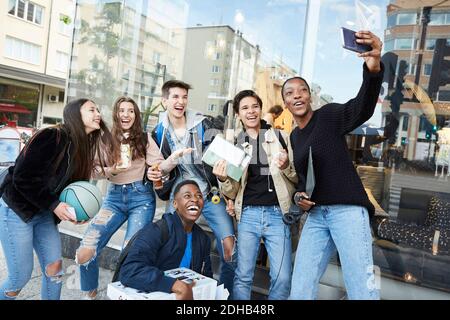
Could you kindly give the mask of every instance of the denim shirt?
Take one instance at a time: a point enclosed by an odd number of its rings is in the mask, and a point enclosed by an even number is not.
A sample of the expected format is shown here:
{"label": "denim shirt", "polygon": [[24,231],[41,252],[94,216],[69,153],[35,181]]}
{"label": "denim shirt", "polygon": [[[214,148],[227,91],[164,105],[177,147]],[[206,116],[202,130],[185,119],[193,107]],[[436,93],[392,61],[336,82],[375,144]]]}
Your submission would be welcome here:
{"label": "denim shirt", "polygon": [[[191,154],[188,154],[179,159],[179,167],[181,174],[176,180],[174,185],[176,185],[180,182],[187,179],[196,181],[199,186],[204,198],[208,195],[209,189],[208,182],[201,177],[199,177],[193,165],[193,159]],[[189,130],[187,129],[184,137],[180,139],[176,137],[173,127],[169,124],[168,129],[169,136],[167,138],[172,152],[181,149],[186,148],[189,144]],[[173,191],[172,189],[171,199],[173,199]],[[192,130],[196,130],[195,128]]]}

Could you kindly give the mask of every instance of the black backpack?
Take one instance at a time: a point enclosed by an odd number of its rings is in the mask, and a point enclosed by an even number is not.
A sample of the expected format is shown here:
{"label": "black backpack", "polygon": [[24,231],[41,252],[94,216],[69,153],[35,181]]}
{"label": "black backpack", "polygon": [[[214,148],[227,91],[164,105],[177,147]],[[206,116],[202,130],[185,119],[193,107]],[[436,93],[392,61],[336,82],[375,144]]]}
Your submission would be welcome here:
{"label": "black backpack", "polygon": [[8,173],[9,169],[9,167],[5,167],[7,168],[0,169],[0,197],[2,196],[3,192],[3,183]]}
{"label": "black backpack", "polygon": [[9,167],[4,168],[0,169],[0,186],[2,185],[5,178],[8,173],[8,171]]}
{"label": "black backpack", "polygon": [[[135,240],[138,236],[142,229],[141,229],[133,235],[126,246],[122,251],[119,257],[118,262],[111,282],[115,282],[119,281],[120,270],[122,265],[124,262]],[[162,246],[168,241],[169,237],[169,232],[167,222],[166,220],[162,218],[155,223],[159,228],[161,232],[161,240]]]}

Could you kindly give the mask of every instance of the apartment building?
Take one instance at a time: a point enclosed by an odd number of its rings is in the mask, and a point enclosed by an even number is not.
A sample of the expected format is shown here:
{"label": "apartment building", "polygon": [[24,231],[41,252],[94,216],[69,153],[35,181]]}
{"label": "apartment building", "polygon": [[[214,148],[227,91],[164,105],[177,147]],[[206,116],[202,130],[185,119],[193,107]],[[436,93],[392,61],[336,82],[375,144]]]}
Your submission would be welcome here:
{"label": "apartment building", "polygon": [[159,112],[164,110],[161,104],[161,86],[165,80],[181,77],[184,53],[185,29],[187,14],[187,4],[183,1],[135,1],[110,0],[100,2],[78,1],[69,79],[68,80],[68,100],[83,96],[91,97],[100,107],[106,121],[110,123],[113,102],[118,96],[126,95],[135,99],[144,115],[144,126],[150,129],[157,123]]}
{"label": "apartment building", "polygon": [[190,107],[205,114],[216,116],[222,113],[225,102],[233,97],[238,92],[245,89],[253,89],[256,78],[260,53],[259,47],[250,43],[239,30],[235,30],[229,26],[200,26],[186,28],[186,45],[183,70],[183,80],[193,85],[194,89],[190,93]]}
{"label": "apartment building", "polygon": [[8,121],[22,127],[39,127],[56,123],[61,121],[65,95],[65,90],[71,46],[75,4],[75,0],[5,0],[0,2],[0,54],[0,121]]}

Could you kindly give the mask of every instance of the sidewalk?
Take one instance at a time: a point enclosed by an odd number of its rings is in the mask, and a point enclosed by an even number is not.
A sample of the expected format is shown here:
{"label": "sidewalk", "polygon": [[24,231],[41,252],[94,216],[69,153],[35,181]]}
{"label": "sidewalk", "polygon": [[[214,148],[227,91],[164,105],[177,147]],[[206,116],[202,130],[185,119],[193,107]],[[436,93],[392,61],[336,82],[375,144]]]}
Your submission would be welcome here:
{"label": "sidewalk", "polygon": [[[78,268],[75,264],[74,260],[63,258],[63,266],[65,274],[62,279],[63,283],[61,297],[62,300],[77,300],[82,299],[83,295],[79,288],[79,275]],[[34,267],[31,279],[18,296],[17,300],[40,300],[40,291],[42,278],[42,274],[39,263],[35,254]],[[99,291],[99,300],[107,300],[106,293],[106,289],[112,278],[113,274],[111,270],[100,268]],[[0,245],[0,284],[6,278],[7,272],[6,262],[2,249]]]}

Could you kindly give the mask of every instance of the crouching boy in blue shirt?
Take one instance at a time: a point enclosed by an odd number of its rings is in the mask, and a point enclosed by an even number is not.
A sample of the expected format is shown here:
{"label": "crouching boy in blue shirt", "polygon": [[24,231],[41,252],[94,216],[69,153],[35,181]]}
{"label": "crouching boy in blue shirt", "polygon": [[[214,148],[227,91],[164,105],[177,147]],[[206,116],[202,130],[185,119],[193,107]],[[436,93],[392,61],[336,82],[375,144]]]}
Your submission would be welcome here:
{"label": "crouching boy in blue shirt", "polygon": [[191,180],[186,180],[179,183],[175,188],[173,205],[176,212],[164,214],[162,218],[166,221],[168,235],[167,239],[163,239],[163,230],[157,223],[152,223],[146,226],[141,230],[132,244],[128,254],[120,270],[120,281],[125,286],[144,291],[159,291],[176,294],[176,300],[193,300],[192,288],[193,284],[188,284],[182,281],[164,275],[164,271],[180,267],[185,267],[204,275],[212,278],[210,255],[210,239],[202,229],[195,223],[201,214],[204,202],[203,196],[197,183]]}

